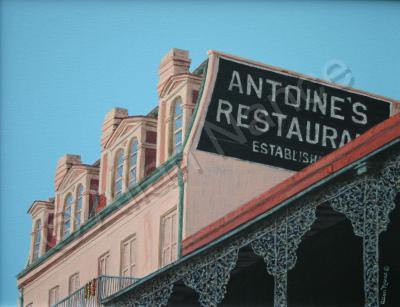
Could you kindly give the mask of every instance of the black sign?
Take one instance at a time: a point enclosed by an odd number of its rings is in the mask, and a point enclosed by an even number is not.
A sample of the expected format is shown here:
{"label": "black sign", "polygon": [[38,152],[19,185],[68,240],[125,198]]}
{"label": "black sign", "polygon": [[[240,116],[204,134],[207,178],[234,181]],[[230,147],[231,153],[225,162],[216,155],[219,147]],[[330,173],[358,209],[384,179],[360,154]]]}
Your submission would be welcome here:
{"label": "black sign", "polygon": [[320,158],[349,142],[372,127],[390,116],[390,102],[380,100],[356,93],[270,69],[256,67],[226,59],[220,57],[217,76],[206,118],[198,146],[200,150],[297,171],[314,162]]}

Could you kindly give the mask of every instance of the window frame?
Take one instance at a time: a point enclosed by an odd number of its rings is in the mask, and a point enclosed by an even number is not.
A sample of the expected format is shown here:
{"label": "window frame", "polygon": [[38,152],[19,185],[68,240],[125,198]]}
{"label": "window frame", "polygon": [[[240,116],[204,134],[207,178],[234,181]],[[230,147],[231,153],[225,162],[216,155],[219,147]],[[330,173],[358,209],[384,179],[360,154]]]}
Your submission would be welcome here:
{"label": "window frame", "polygon": [[[160,217],[160,228],[159,251],[159,267],[161,268],[171,263],[172,263],[178,259],[177,251],[178,245],[178,236],[177,217],[178,219],[177,212],[177,208],[175,205],[175,207],[169,210]],[[175,231],[175,237],[173,236],[174,232],[172,221],[171,222],[170,255],[170,261],[168,262],[164,261],[164,250],[166,249],[164,246],[164,241],[165,239],[163,235],[164,231],[165,222],[164,222],[167,217],[174,214],[175,215],[176,221],[175,226],[176,224]],[[174,259],[173,255],[173,249],[174,245],[176,248],[176,254]]]}
{"label": "window frame", "polygon": [[[133,277],[136,272],[136,268],[137,266],[136,262],[137,256],[136,249],[137,251],[137,239],[136,234],[133,234],[121,241],[120,250],[120,276],[127,277]],[[129,244],[129,264],[125,266],[124,265],[124,248],[125,244]],[[129,274],[128,275],[124,275],[124,271],[125,271],[127,270]],[[132,253],[132,242],[134,246],[133,251],[133,256]],[[132,258],[133,260],[134,258],[133,263],[132,262]]]}
{"label": "window frame", "polygon": [[[174,101],[172,105],[172,134],[171,138],[172,142],[172,153],[175,154],[181,151],[183,147],[183,112],[184,114],[183,107],[183,101],[181,97],[177,97]],[[180,105],[180,112],[181,113],[177,114],[177,106]],[[181,124],[179,128],[177,128],[177,121],[180,120]],[[177,135],[180,134],[180,140],[181,141],[177,142]]]}
{"label": "window frame", "polygon": [[[73,220],[74,226],[74,230],[76,230],[80,228],[82,224],[82,215],[84,196],[84,187],[82,183],[78,184],[76,194],[76,199],[74,211],[74,216]],[[79,216],[79,224],[77,224],[77,219]],[[79,204],[80,206],[79,210],[78,211]]]}
{"label": "window frame", "polygon": [[[138,172],[138,164],[139,146],[139,142],[138,138],[134,137],[129,144],[128,163],[128,171],[127,186],[130,187],[134,186],[137,182]],[[135,170],[135,176],[133,179],[132,175],[132,171]],[[136,149],[137,150],[133,151],[133,145],[136,144]],[[133,159],[132,159],[135,155],[135,159],[134,162],[136,163],[133,163]]]}
{"label": "window frame", "polygon": [[39,219],[35,221],[33,240],[33,241],[32,262],[36,260],[40,257],[40,248],[42,237],[42,232],[41,234],[42,228],[42,223],[41,219]]}
{"label": "window frame", "polygon": [[[69,235],[71,234],[72,226],[72,215],[73,199],[73,195],[70,191],[66,196],[64,200],[63,212],[62,235],[62,239],[64,239]],[[65,228],[66,222],[69,222],[68,233],[66,231],[66,226]],[[67,205],[68,203],[69,215],[70,216],[66,215],[66,213]],[[69,198],[71,200],[69,204],[68,202]],[[68,217],[68,219],[65,218]]]}
{"label": "window frame", "polygon": [[[114,174],[112,184],[113,198],[117,197],[123,193],[124,178],[125,160],[125,155],[124,150],[121,148],[116,151],[116,153],[114,159]],[[121,186],[119,190],[117,190],[117,184],[119,184],[119,182]],[[121,174],[120,176],[118,175],[120,166],[121,168]]]}
{"label": "window frame", "polygon": [[[48,302],[50,307],[54,305],[59,302],[59,285],[55,286],[50,289],[49,288],[48,298]],[[52,303],[51,297],[52,299],[52,294],[57,294],[55,295],[54,296],[54,302]]]}
{"label": "window frame", "polygon": [[[80,286],[79,272],[77,272],[71,275],[70,276],[68,280],[68,290],[69,296],[78,290],[79,290]],[[73,288],[72,285],[73,281],[75,284],[75,286]],[[77,286],[76,284],[77,282]],[[74,279],[76,280],[73,280]]]}
{"label": "window frame", "polygon": [[[107,276],[108,272],[108,268],[110,259],[110,251],[108,251],[102,254],[102,255],[98,257],[98,276],[104,275],[102,276]],[[100,264],[103,259],[105,260],[105,271],[102,275],[101,268],[101,264]]]}

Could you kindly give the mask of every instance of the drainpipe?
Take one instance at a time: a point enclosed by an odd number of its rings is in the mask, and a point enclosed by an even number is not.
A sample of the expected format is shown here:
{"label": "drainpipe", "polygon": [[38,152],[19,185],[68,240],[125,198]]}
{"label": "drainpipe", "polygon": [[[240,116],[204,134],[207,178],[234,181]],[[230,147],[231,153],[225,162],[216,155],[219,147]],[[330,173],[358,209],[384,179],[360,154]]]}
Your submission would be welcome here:
{"label": "drainpipe", "polygon": [[184,187],[183,172],[181,168],[180,163],[177,164],[178,168],[178,186],[179,190],[178,209],[178,259],[181,258],[182,254],[182,248],[183,228],[183,213],[184,193]]}
{"label": "drainpipe", "polygon": [[[183,214],[184,192],[184,187],[183,172],[180,164],[182,160],[178,161],[177,160],[178,174],[179,200],[178,207],[178,259],[182,257],[182,248],[183,226]],[[205,64],[204,65],[204,75],[203,80],[201,84],[195,107],[189,126],[188,131],[186,134],[181,151],[182,156],[183,158],[183,151],[186,146],[187,142],[188,142],[189,136],[193,127],[194,123],[199,107],[204,88],[207,75],[208,64],[208,60],[201,65]]]}

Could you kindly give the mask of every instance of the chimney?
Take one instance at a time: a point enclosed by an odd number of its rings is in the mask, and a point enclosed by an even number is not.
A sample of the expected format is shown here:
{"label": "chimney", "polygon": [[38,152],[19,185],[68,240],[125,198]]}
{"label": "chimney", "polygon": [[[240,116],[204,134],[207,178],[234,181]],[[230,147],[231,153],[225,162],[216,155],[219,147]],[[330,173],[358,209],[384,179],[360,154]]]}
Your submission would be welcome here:
{"label": "chimney", "polygon": [[163,84],[172,76],[190,72],[189,69],[191,63],[191,59],[189,59],[189,51],[173,48],[165,55],[161,61],[159,68],[159,80],[157,89],[160,94]]}
{"label": "chimney", "polygon": [[128,110],[123,108],[113,108],[112,110],[107,113],[104,120],[102,129],[101,144],[102,148],[104,148],[108,140],[116,129],[121,121],[128,116]]}
{"label": "chimney", "polygon": [[72,166],[73,165],[77,164],[81,164],[81,156],[77,155],[66,154],[60,158],[57,164],[55,178],[55,190],[57,191],[63,179],[68,171]]}

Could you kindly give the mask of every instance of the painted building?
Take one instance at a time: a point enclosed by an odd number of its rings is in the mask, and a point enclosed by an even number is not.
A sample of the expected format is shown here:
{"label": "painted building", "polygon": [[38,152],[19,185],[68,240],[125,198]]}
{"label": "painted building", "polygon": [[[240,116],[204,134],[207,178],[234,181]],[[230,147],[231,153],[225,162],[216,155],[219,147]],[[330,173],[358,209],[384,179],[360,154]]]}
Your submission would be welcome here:
{"label": "painted building", "polygon": [[[17,277],[22,306],[95,306],[104,305],[150,306],[167,305],[186,306],[200,304],[205,307],[224,303],[224,294],[232,292],[224,304],[240,301],[243,306],[255,306],[262,303],[277,306],[287,306],[287,273],[295,264],[296,249],[304,235],[311,231],[316,234],[336,225],[340,234],[343,217],[325,208],[334,197],[321,196],[321,186],[332,189],[349,180],[364,187],[371,183],[375,187],[387,180],[384,185],[390,195],[386,211],[377,213],[377,223],[385,230],[398,193],[400,124],[399,103],[392,100],[233,56],[211,51],[208,60],[192,71],[188,51],[173,49],[160,61],[158,89],[159,105],[145,116],[131,116],[126,109],[116,108],[106,114],[102,128],[100,160],[90,165],[82,163],[79,155],[65,155],[58,161],[55,174],[55,195],[44,201],[34,201],[28,212],[32,217],[31,245],[28,264]],[[368,262],[375,270],[371,280],[363,280],[366,306],[376,306],[376,289],[381,279],[376,257]],[[269,274],[275,277],[275,281],[254,276],[260,265],[257,255],[265,258]],[[389,265],[393,279],[400,282],[400,268]],[[281,271],[269,263],[273,257],[277,261],[286,260]],[[382,181],[372,183],[371,170],[382,175]],[[253,277],[252,291],[239,283]],[[320,208],[324,208],[322,221],[313,229]],[[332,204],[333,209],[348,216],[345,208]],[[232,287],[227,289],[231,270],[235,276]],[[302,206],[293,206],[301,197],[308,197]],[[284,226],[286,235],[281,238],[276,229]],[[288,227],[296,230],[297,236],[288,237]],[[243,289],[244,298],[234,297],[238,289]],[[286,254],[273,254],[279,248],[285,248]],[[264,283],[271,293],[257,289]],[[355,168],[362,179],[353,178]],[[388,238],[388,248],[394,244],[393,238]],[[359,296],[348,298],[352,302],[360,300]],[[297,300],[305,300],[296,290]],[[365,246],[359,250],[366,257]],[[271,232],[271,223],[278,227]],[[376,237],[370,244],[379,244]],[[257,295],[255,289],[267,294]],[[398,252],[390,250],[389,256]],[[359,203],[369,202],[363,198]],[[282,246],[277,243],[282,238]]]}

